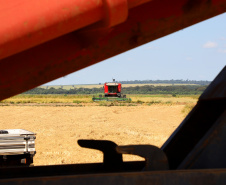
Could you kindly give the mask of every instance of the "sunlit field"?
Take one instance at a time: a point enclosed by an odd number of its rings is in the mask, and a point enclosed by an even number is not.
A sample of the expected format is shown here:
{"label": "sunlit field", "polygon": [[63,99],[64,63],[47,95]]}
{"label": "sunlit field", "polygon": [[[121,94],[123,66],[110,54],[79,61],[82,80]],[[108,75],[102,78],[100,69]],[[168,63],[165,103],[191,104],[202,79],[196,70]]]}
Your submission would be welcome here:
{"label": "sunlit field", "polygon": [[[89,106],[93,105],[94,106],[103,105],[103,102],[93,102],[92,99],[93,96],[99,96],[97,95],[18,95],[2,101],[1,100],[1,104],[19,104],[34,103],[38,104],[53,103],[62,103],[81,104]],[[171,95],[127,95],[128,98],[131,98],[132,102],[119,102],[119,103],[127,105],[132,104],[141,104],[145,105],[158,104],[195,104],[197,101],[199,96],[197,95],[178,95],[175,97]],[[110,104],[117,105],[118,105],[118,102],[106,102],[106,105]]]}
{"label": "sunlit field", "polygon": [[[195,105],[199,97],[191,95],[190,96],[154,95],[127,95],[133,100],[130,102],[118,102],[114,101],[92,102],[93,95],[18,95],[0,102],[0,129],[25,129],[36,133],[36,149],[37,153],[34,158],[34,166],[43,165],[80,163],[103,162],[103,157],[102,153],[96,150],[92,150],[79,147],[77,143],[77,139],[87,139],[110,140],[119,145],[136,144],[149,144],[161,147],[167,139],[178,126],[189,112]],[[126,155],[122,157],[125,160],[144,160],[135,156]]]}

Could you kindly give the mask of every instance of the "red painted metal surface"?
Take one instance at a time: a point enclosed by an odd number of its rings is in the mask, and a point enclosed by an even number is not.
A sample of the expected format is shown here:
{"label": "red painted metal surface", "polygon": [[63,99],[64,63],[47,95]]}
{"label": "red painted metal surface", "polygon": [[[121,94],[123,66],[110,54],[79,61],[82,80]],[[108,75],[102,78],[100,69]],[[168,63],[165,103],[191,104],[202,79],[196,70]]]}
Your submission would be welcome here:
{"label": "red painted metal surface", "polygon": [[110,85],[106,85],[109,83],[105,83],[104,86],[104,94],[111,95],[115,95],[116,97],[117,93],[121,93],[121,83],[116,83],[118,84],[117,87],[117,92],[113,93],[109,93],[109,86],[112,86]]}
{"label": "red painted metal surface", "polygon": [[119,83],[118,86],[118,92],[121,93],[121,83]]}
{"label": "red painted metal surface", "polygon": [[1,19],[0,36],[0,47],[1,49],[0,54],[0,58],[4,58],[6,57],[27,49],[70,32],[101,20],[104,14],[101,1],[96,0],[82,1],[69,0],[59,1],[51,0],[47,1],[43,0],[37,1],[22,0],[16,1],[8,1],[0,0],[1,8],[0,15]]}
{"label": "red painted metal surface", "polygon": [[[110,0],[106,1],[89,0],[85,1],[75,1],[71,0],[59,1],[50,0],[48,1],[30,1],[26,0],[14,1],[5,1],[1,0],[0,16],[3,20],[0,29],[0,55],[2,59],[0,61],[0,100],[4,99],[23,92],[47,82],[63,76],[118,54],[174,32],[222,13],[226,12],[226,0],[174,0],[170,1],[166,0],[154,0],[150,1],[144,0],[132,0],[127,2],[129,11],[125,9],[126,1],[122,1],[121,7],[118,7],[117,2],[113,4],[112,12],[106,12]],[[79,11],[77,13],[73,11],[77,7]],[[114,14],[113,8],[118,11]],[[79,16],[72,16],[73,13]],[[125,21],[125,19],[128,12],[128,17]],[[73,3],[77,3],[75,8]],[[43,18],[44,14],[47,17]]]}
{"label": "red painted metal surface", "polygon": [[32,1],[28,0],[8,1],[0,0],[1,9],[0,14],[1,19],[0,36],[0,59],[7,57],[35,46],[76,30],[97,22],[102,20],[102,26],[109,27],[114,26],[123,22],[127,19],[128,13],[128,9],[139,5],[147,1],[141,0],[119,0],[89,0],[85,1],[77,0],[69,0],[59,1],[53,0],[45,1],[47,0]]}
{"label": "red painted metal surface", "polygon": [[104,94],[107,94],[108,92],[108,87],[105,82],[104,87]]}

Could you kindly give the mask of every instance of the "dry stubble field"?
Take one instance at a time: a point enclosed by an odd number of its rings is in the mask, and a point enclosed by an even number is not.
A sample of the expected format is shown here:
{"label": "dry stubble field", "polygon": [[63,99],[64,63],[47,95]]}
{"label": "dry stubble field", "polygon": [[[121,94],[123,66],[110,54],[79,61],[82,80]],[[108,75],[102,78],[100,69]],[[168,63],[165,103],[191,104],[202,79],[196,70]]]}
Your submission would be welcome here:
{"label": "dry stubble field", "polygon": [[[79,163],[102,162],[102,153],[95,150],[86,149],[78,146],[77,141],[79,139],[98,139],[111,140],[115,142],[119,145],[136,144],[152,144],[161,147],[161,146],[185,117],[185,115],[182,111],[186,105],[182,103],[177,104],[162,104],[144,105],[140,104],[135,106],[93,106],[89,104],[80,106],[68,106],[66,105],[56,106],[56,104],[48,105],[39,104],[35,105],[23,104],[4,106],[0,106],[0,129],[11,129],[20,128],[35,132],[37,134],[36,145],[36,149],[37,153],[34,159],[34,165],[45,165],[56,164]],[[139,160],[140,158],[132,156],[126,155],[123,160]]]}

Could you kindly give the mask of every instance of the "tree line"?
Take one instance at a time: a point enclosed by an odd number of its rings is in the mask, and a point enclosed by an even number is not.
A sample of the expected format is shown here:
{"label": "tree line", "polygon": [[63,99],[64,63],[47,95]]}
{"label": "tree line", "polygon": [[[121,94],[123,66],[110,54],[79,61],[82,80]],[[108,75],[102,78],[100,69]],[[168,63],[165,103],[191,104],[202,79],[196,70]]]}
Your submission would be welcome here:
{"label": "tree line", "polygon": [[119,81],[119,83],[126,84],[191,84],[204,85],[208,85],[212,82],[210,81],[204,81],[188,80],[175,80],[171,79],[173,80],[142,80],[126,81]]}
{"label": "tree line", "polygon": [[[176,95],[177,94],[179,95],[200,94],[206,89],[207,85],[204,86],[200,85],[179,85],[165,86],[161,86],[145,85],[145,86],[125,87],[122,88],[122,93],[125,94],[172,94]],[[36,88],[28,91],[22,94],[103,94],[103,88],[76,88],[68,90],[62,88],[56,89],[52,87],[48,89],[40,88]]]}

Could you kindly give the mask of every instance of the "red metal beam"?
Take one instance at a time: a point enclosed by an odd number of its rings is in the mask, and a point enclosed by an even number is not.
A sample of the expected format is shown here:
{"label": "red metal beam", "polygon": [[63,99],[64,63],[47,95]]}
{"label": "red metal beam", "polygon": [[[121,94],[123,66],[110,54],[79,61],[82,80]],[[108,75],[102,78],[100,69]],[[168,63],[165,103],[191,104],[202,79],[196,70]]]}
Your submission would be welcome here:
{"label": "red metal beam", "polygon": [[[48,36],[56,30],[52,30],[51,26],[45,29],[40,29],[44,32],[47,31],[48,39],[39,42],[38,33],[35,38],[30,40],[34,44],[29,45],[29,41],[22,47],[24,51],[14,50],[7,58],[0,59],[0,100],[7,98],[35,87],[83,68],[141,45],[179,30],[207,19],[222,13],[226,12],[226,0],[174,0],[170,1],[166,0],[153,0],[144,4],[147,0],[140,1],[132,0],[128,5],[130,9],[128,13],[128,17],[125,22],[109,28],[109,26],[117,24],[115,19],[114,11],[104,15],[108,17],[87,27],[73,32],[69,29],[59,37],[58,32],[52,39]],[[70,19],[67,18],[59,22],[63,24],[66,28],[70,27],[73,22],[67,23]],[[50,17],[56,14],[60,15],[61,11],[57,9],[51,9],[49,13]],[[19,39],[17,47],[22,46],[25,41]],[[20,33],[20,28],[24,26],[19,27],[11,34],[16,34]],[[126,13],[122,12],[123,16],[122,20],[125,19]],[[10,39],[5,43],[10,45]],[[1,52],[6,48],[0,47]],[[111,5],[104,5],[106,9]],[[0,16],[10,16],[4,14],[0,14]],[[68,4],[73,0],[67,0]],[[40,9],[35,16],[42,11]],[[88,13],[89,17],[93,15]],[[11,55],[15,52],[18,54]],[[9,15],[9,10],[6,11]],[[122,8],[123,11],[126,9]]]}
{"label": "red metal beam", "polygon": [[77,0],[67,0],[61,1],[51,0],[45,1],[47,0],[32,1],[28,0],[8,1],[0,0],[1,8],[0,15],[1,19],[0,36],[0,59],[4,58],[28,49],[35,46],[84,27],[102,20],[104,27],[110,27],[123,22],[127,19],[129,8],[132,8],[151,0],[128,0],[89,0],[85,1]]}

